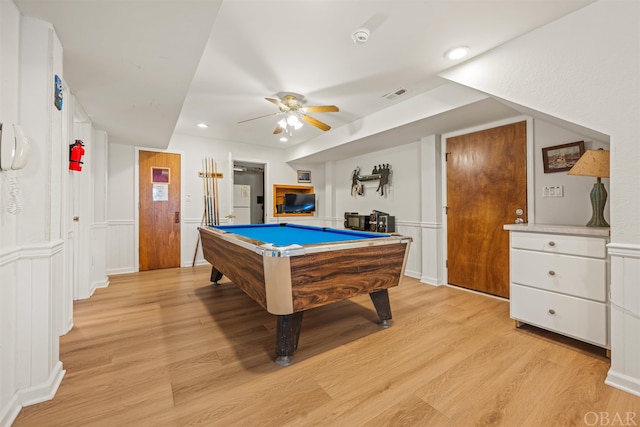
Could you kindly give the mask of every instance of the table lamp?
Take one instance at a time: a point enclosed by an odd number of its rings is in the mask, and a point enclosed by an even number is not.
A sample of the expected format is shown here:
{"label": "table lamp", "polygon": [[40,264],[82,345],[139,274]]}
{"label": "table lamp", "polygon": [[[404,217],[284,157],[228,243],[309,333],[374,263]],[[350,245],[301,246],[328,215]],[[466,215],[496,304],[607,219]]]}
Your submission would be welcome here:
{"label": "table lamp", "polygon": [[607,198],[607,193],[604,186],[601,182],[601,177],[609,178],[610,174],[610,151],[601,149],[596,150],[587,150],[570,170],[568,175],[597,177],[597,181],[594,186],[590,194],[590,198],[593,212],[591,220],[585,225],[589,227],[610,227],[604,218],[604,209]]}

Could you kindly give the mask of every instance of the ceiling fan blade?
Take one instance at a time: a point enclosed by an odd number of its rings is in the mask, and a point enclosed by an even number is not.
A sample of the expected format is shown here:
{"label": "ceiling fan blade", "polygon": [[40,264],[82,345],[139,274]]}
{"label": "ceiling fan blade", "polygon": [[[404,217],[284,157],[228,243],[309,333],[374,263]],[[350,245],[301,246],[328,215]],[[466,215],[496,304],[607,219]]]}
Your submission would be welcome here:
{"label": "ceiling fan blade", "polygon": [[276,112],[268,114],[262,116],[256,117],[249,119],[244,120],[239,122],[236,122],[239,124],[250,121],[266,117],[276,115],[281,113],[279,112]]}
{"label": "ceiling fan blade", "polygon": [[278,124],[275,129],[273,133],[274,134],[279,134],[283,132],[284,130],[285,129]]}
{"label": "ceiling fan blade", "polygon": [[329,106],[313,106],[300,108],[304,112],[338,112],[339,110],[337,106],[331,105]]}
{"label": "ceiling fan blade", "polygon": [[301,115],[301,119],[306,122],[310,124],[319,128],[324,131],[328,131],[331,127],[328,125],[318,120],[306,115]]}
{"label": "ceiling fan blade", "polygon": [[272,103],[278,107],[282,111],[288,111],[290,108],[279,100],[271,98],[264,98],[268,101]]}

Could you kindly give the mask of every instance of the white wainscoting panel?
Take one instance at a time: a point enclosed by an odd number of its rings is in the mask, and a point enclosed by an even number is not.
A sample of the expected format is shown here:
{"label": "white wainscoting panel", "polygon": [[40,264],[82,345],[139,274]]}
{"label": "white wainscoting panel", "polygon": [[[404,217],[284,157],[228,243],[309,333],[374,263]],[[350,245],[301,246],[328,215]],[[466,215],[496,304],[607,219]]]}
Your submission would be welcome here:
{"label": "white wainscoting panel", "polygon": [[106,253],[107,247],[107,243],[108,223],[95,223],[91,225],[91,267],[90,271],[91,287],[91,293],[92,295],[97,288],[103,288],[108,286],[109,282],[107,275],[107,267],[106,269],[107,257]]}
{"label": "white wainscoting panel", "polygon": [[442,269],[444,256],[442,246],[443,236],[442,238],[443,230],[442,224],[434,223],[422,223],[422,255],[421,259],[422,261],[420,281],[427,284],[439,286],[444,284],[444,274]]}
{"label": "white wainscoting panel", "polygon": [[135,224],[134,220],[114,220],[108,222],[106,264],[106,274],[118,274],[135,272],[139,269],[135,265],[135,233],[134,235]]}
{"label": "white wainscoting panel", "polygon": [[0,413],[0,426],[10,425],[17,415],[21,408],[16,391],[17,387],[16,372],[16,356],[17,338],[16,334],[17,310],[17,280],[16,276],[17,264],[20,254],[18,248],[13,248],[0,254],[0,293]]}
{"label": "white wainscoting panel", "polygon": [[607,246],[611,261],[610,321],[611,333],[611,367],[606,378],[605,383],[640,397],[640,339],[638,338],[640,329],[640,245],[618,244],[612,243]]}
{"label": "white wainscoting panel", "polygon": [[422,241],[421,224],[417,222],[396,221],[396,232],[404,236],[411,237],[412,241],[410,246],[409,253],[405,270],[405,275],[415,278],[421,278],[422,274],[421,270],[422,266],[421,257],[422,259]]}
{"label": "white wainscoting panel", "polygon": [[196,252],[196,245],[198,247],[196,256],[195,265],[202,265],[207,263],[203,256],[201,244],[199,241],[199,235],[198,228],[201,224],[201,218],[186,218],[182,220],[181,233],[181,267],[189,267],[193,266],[194,256]]}
{"label": "white wainscoting panel", "polygon": [[61,294],[63,287],[64,258],[62,240],[50,243],[18,248],[0,254],[0,272],[2,279],[0,287],[0,313],[2,326],[0,330],[0,425],[9,425],[17,415],[21,407],[49,400],[53,397],[65,373],[59,358],[59,334],[63,311]]}

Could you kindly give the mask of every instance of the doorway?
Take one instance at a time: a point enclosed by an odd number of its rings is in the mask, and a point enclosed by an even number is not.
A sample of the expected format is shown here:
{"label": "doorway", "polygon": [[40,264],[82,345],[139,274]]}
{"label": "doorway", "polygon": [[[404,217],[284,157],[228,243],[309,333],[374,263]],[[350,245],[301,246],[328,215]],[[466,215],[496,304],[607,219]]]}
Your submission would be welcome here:
{"label": "doorway", "polygon": [[169,268],[180,266],[180,231],[181,221],[180,217],[181,161],[180,154],[144,151],[139,150],[139,271]]}
{"label": "doorway", "polygon": [[446,139],[447,231],[447,271],[449,284],[507,298],[509,297],[509,233],[503,229],[504,225],[518,221],[527,222],[527,198],[526,121],[519,122],[454,137]]}
{"label": "doorway", "polygon": [[235,160],[233,164],[233,212],[235,224],[261,224],[265,223],[265,181],[264,176],[265,164]]}

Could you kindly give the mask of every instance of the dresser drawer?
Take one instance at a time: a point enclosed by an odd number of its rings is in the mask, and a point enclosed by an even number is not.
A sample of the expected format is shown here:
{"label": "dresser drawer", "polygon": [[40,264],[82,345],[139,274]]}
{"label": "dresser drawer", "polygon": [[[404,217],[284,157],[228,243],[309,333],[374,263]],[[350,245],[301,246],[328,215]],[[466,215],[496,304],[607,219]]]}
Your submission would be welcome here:
{"label": "dresser drawer", "polygon": [[606,240],[601,238],[586,237],[580,236],[571,236],[555,234],[544,234],[524,232],[511,232],[510,236],[512,248],[540,251],[558,254],[564,254],[600,258],[606,258]]}
{"label": "dresser drawer", "polygon": [[518,285],[511,283],[510,301],[511,318],[547,329],[601,346],[608,346],[608,333],[607,308],[606,304]]}
{"label": "dresser drawer", "polygon": [[588,258],[512,249],[510,253],[511,267],[511,281],[515,283],[590,299],[602,302],[606,301],[608,269],[606,260],[602,259]]}

